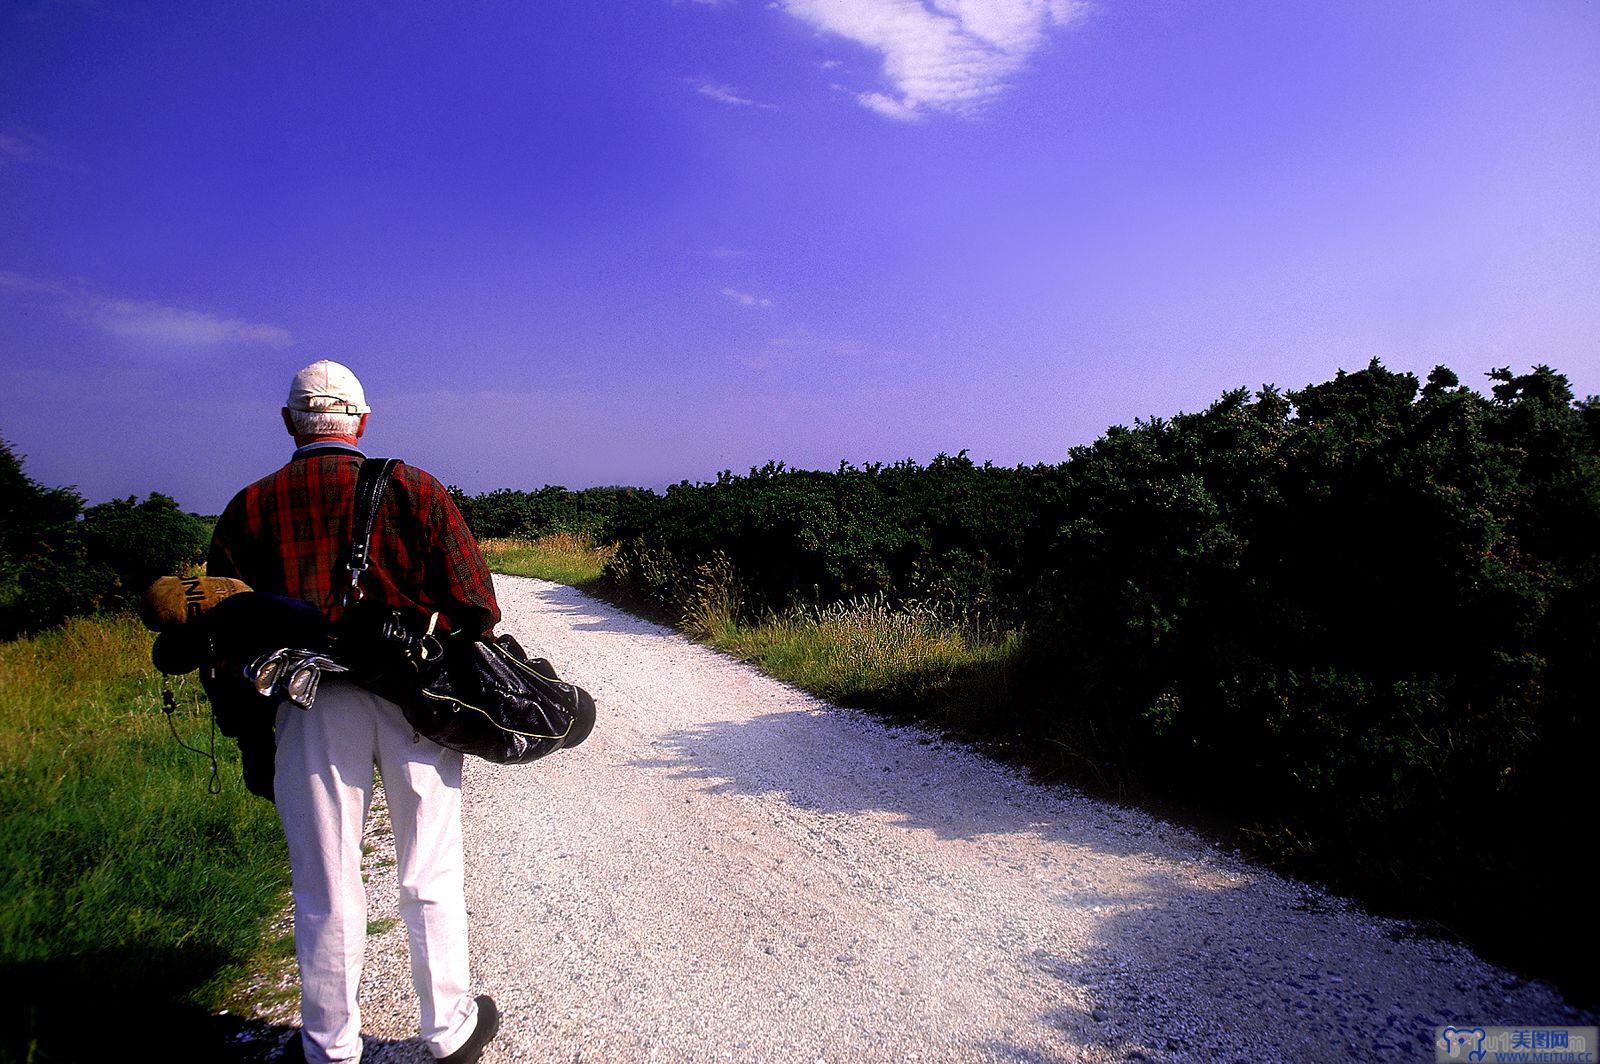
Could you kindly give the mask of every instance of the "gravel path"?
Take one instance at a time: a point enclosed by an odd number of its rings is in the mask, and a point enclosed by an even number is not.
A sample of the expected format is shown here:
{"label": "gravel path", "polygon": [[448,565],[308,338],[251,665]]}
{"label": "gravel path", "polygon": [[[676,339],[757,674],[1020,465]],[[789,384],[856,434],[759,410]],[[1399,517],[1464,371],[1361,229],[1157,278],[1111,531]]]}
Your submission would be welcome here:
{"label": "gravel path", "polygon": [[[890,727],[799,693],[723,656],[558,584],[498,576],[505,628],[596,695],[602,719],[587,745],[528,767],[504,768],[470,760],[465,788],[468,888],[475,979],[501,1003],[505,1027],[484,1061],[776,1061],[935,1060],[1112,1061],[1429,1060],[1435,1023],[1593,1023],[1552,990],[1485,963],[1463,947],[1417,937],[1405,923],[1369,916],[1339,899],[1249,865],[1181,828],[1059,788],[1030,785],[1015,771],[914,728]],[[417,1043],[404,928],[397,924],[371,937],[363,1003],[372,1061],[427,1061]],[[393,886],[382,825],[375,824],[372,917],[393,915]]]}

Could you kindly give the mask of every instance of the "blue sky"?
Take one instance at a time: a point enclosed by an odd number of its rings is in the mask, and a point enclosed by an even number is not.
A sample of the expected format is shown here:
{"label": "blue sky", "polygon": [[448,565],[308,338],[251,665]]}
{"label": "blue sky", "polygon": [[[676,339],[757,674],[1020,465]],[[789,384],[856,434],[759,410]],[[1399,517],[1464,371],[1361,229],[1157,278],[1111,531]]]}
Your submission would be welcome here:
{"label": "blue sky", "polygon": [[285,457],[277,411],[295,369],[326,356],[356,368],[374,405],[369,450],[404,457],[467,489],[695,480],[776,458],[804,467],[958,451],[1003,463],[1055,461],[1111,424],[1198,407],[1233,385],[1296,387],[1378,358],[1420,372],[1443,360],[1473,383],[1491,366],[1552,363],[1585,395],[1600,390],[1600,6],[1592,3],[1072,3],[1053,0],[621,0],[592,4],[215,4],[18,0],[0,12],[0,433],[28,455],[32,475],[101,498],[160,489],[205,512]]}

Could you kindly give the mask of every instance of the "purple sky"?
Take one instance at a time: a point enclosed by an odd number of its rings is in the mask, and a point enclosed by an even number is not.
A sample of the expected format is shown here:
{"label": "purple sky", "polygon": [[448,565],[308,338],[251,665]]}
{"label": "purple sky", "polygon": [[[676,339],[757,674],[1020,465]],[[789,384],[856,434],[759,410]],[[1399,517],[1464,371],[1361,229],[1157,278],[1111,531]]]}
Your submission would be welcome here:
{"label": "purple sky", "polygon": [[1420,372],[1443,360],[1476,385],[1491,366],[1552,363],[1584,394],[1600,392],[1600,5],[1592,3],[1178,3],[1040,0],[779,0],[201,5],[149,0],[18,0],[0,12],[0,427],[39,480],[75,484],[92,500],[159,489],[206,513],[286,457],[277,411],[295,369],[326,356],[355,367],[374,406],[369,451],[402,456],[467,489],[694,480],[776,458],[804,467],[968,450],[1001,463],[1055,461],[1111,424],[1203,406],[1228,386],[1311,383],[1375,357]]}

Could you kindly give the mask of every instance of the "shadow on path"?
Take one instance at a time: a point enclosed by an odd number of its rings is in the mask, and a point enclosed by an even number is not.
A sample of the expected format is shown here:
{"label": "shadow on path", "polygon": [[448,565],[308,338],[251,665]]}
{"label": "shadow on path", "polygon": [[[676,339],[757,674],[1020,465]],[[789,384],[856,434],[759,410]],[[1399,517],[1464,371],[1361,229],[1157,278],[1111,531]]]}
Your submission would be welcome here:
{"label": "shadow on path", "polygon": [[[789,805],[821,814],[890,814],[892,827],[932,832],[938,839],[990,844],[994,870],[1041,874],[1034,910],[1020,910],[1024,920],[1038,913],[1053,925],[1089,927],[1087,935],[1031,958],[1041,978],[1061,981],[1063,1002],[1089,1000],[1088,1012],[1074,1004],[1038,1018],[1071,1039],[1127,1060],[1412,1059],[1429,1052],[1433,1026],[1454,1023],[1595,1023],[1548,987],[1486,964],[1462,945],[1419,937],[1407,922],[1370,916],[1352,902],[1225,857],[1187,830],[1073,792],[1026,783],[1006,768],[962,746],[941,743],[917,729],[887,727],[850,711],[796,708],[676,730],[656,739],[661,755],[632,762],[635,767],[699,782],[705,794],[781,796]],[[1011,1059],[1029,1060],[1029,1047],[994,1043],[988,1048]],[[1070,909],[1091,915],[1087,924],[1062,920]]]}
{"label": "shadow on path", "polygon": [[[653,736],[656,755],[631,761],[634,768],[695,784],[708,795],[777,796],[796,809],[829,816],[869,815],[898,829],[981,846],[985,859],[958,862],[973,877],[1021,873],[1038,884],[1016,904],[1018,918],[1064,929],[1059,946],[1024,958],[1042,983],[1059,982],[1062,1006],[1036,1018],[1078,1044],[1097,1046],[1115,1060],[1413,1059],[1430,1057],[1432,1027],[1454,1023],[1594,1024],[1594,1015],[1569,1005],[1550,987],[1485,963],[1462,944],[1420,936],[1407,921],[1369,915],[1352,902],[1229,857],[1188,829],[1057,786],[1043,787],[964,745],[945,743],[919,727],[887,725],[860,712],[835,709],[753,673],[735,705],[708,705],[700,716],[723,717]],[[544,606],[575,628],[669,638],[668,629],[618,613],[573,591],[543,595]],[[988,1048],[1010,1059],[1031,1060],[1028,1046],[993,1043]],[[710,683],[703,697],[730,697]],[[699,693],[679,686],[679,698]]]}
{"label": "shadow on path", "polygon": [[[48,961],[0,966],[0,1064],[56,1064],[119,1060],[195,1061],[222,1064],[265,1064],[275,1060],[290,1036],[297,1036],[299,1028],[231,1015],[213,1015],[183,1000],[185,988],[202,985],[222,967],[221,955],[205,950],[132,948],[74,955]],[[432,1059],[418,1040],[395,1041],[367,1037],[363,1061],[424,1062]]]}
{"label": "shadow on path", "polygon": [[[991,835],[1023,834],[1121,856],[1176,852],[1198,854],[1205,846],[1196,835],[1158,822],[1141,811],[1096,801],[1064,787],[1053,793],[1026,782],[1020,773],[914,726],[884,725],[857,711],[789,709],[733,721],[718,721],[672,732],[657,740],[663,756],[632,761],[633,767],[668,772],[673,778],[703,780],[705,794],[779,794],[796,807],[832,814],[890,812],[904,828],[932,831],[940,839],[976,839]],[[1169,837],[1155,836],[1158,825]]]}

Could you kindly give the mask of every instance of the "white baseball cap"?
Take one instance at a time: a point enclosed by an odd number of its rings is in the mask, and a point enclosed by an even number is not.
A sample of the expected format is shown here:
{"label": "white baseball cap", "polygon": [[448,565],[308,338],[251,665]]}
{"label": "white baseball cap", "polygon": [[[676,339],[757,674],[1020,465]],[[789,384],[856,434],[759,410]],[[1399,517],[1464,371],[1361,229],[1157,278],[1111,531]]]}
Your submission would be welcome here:
{"label": "white baseball cap", "polygon": [[370,413],[361,383],[348,367],[332,360],[319,360],[300,370],[291,383],[287,405],[292,410],[323,413],[339,413],[355,415]]}

